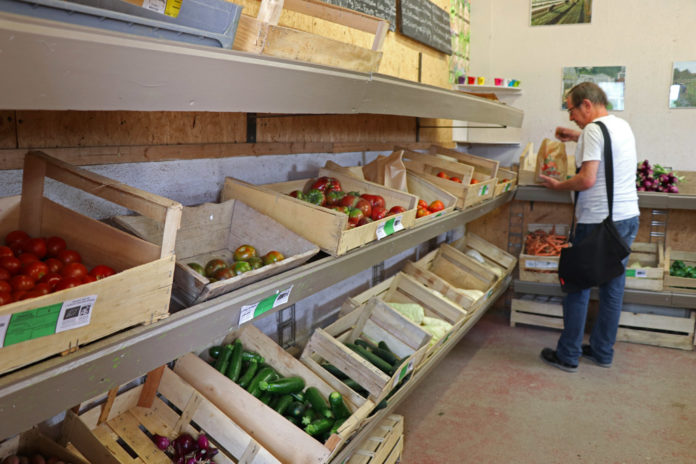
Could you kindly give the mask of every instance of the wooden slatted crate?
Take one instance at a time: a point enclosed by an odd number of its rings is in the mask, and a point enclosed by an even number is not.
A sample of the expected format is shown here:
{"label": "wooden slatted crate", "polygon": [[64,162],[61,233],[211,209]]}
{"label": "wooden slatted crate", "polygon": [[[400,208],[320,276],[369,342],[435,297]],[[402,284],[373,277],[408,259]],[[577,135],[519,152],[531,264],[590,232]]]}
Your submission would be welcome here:
{"label": "wooden slatted crate", "polygon": [[[519,263],[519,279],[525,281],[551,283],[558,283],[558,265],[560,258],[560,254],[557,256],[540,256],[528,254],[525,246],[520,254]],[[557,234],[568,236],[569,225],[565,224],[528,224],[527,229],[528,233],[538,230],[542,230],[548,233],[553,231]]]}
{"label": "wooden slatted crate", "polygon": [[517,187],[517,173],[513,171],[504,169],[498,169],[497,181],[494,193],[494,197],[497,197],[505,193],[514,191]]}
{"label": "wooden slatted crate", "polygon": [[346,464],[394,464],[400,462],[401,454],[403,449],[404,431],[404,419],[402,415],[392,414],[387,417],[377,426],[372,434],[364,440],[364,441],[348,460]]}
{"label": "wooden slatted crate", "polygon": [[440,319],[452,325],[452,329],[443,337],[436,341],[431,340],[425,356],[420,363],[424,363],[438,351],[442,348],[452,334],[457,333],[461,327],[470,317],[469,312],[455,304],[438,293],[427,287],[411,276],[400,271],[393,277],[349,299],[342,308],[341,314],[346,314],[367,303],[369,299],[375,297],[387,303],[410,303],[417,304],[423,307],[426,316]]}
{"label": "wooden slatted crate", "polygon": [[432,145],[429,150],[430,154],[440,157],[444,159],[449,159],[473,167],[474,171],[468,193],[467,206],[477,204],[483,201],[494,197],[498,180],[499,162],[497,161],[465,153],[435,145]]}
{"label": "wooden slatted crate", "polygon": [[[496,286],[502,282],[495,273],[459,250],[447,244],[443,244],[438,249],[431,252],[416,262],[407,262],[402,271],[413,276],[419,281],[428,287],[438,292],[447,299],[471,313],[475,311],[494,293]],[[478,290],[484,294],[479,298],[475,298],[459,289]]]}
{"label": "wooden slatted crate", "polygon": [[46,459],[52,458],[57,458],[66,463],[77,464],[90,464],[77,453],[65,447],[60,445],[43,434],[36,427],[10,438],[0,443],[0,458],[5,462],[8,457],[13,455],[18,456],[20,455],[31,459],[33,455],[38,453]]}
{"label": "wooden slatted crate", "polygon": [[[347,69],[368,73],[378,71],[382,55],[382,48],[389,26],[388,21],[362,13],[315,0],[262,0],[256,19],[242,13],[237,29],[233,49],[253,53]],[[299,13],[374,34],[374,40],[370,49],[304,31],[277,25],[283,8]]]}
{"label": "wooden slatted crate", "polygon": [[[176,298],[188,306],[204,301],[300,265],[319,252],[318,247],[283,226],[271,218],[262,214],[238,200],[231,200],[216,204],[208,203],[192,207],[184,207],[175,248],[177,260],[174,278],[174,293]],[[221,281],[212,282],[192,269],[187,263],[195,262],[203,266],[211,259],[220,258],[232,264],[235,248],[248,243],[256,248],[260,256],[272,250],[280,251],[286,259]],[[119,225],[138,236],[154,243],[161,237],[162,224],[143,216],[120,216],[114,219]]]}
{"label": "wooden slatted crate", "polygon": [[[343,383],[320,365],[323,360],[333,365],[364,388],[369,394],[369,398],[376,404],[387,397],[392,390],[397,387],[404,378],[418,367],[426,354],[431,336],[421,328],[377,298],[372,298],[364,305],[342,317],[324,329],[315,329],[301,356],[302,362],[333,386]],[[379,369],[346,346],[344,343],[354,343],[358,338],[376,346],[380,340],[385,342],[400,359],[399,365],[393,369],[393,373],[388,374]]]}
{"label": "wooden slatted crate", "polygon": [[240,199],[258,211],[271,217],[295,233],[314,243],[327,253],[334,255],[343,255],[348,251],[376,240],[399,230],[414,227],[415,221],[417,198],[413,195],[321,168],[317,176],[329,176],[337,178],[345,191],[355,191],[379,195],[385,198],[387,210],[396,205],[405,207],[405,212],[350,229],[348,227],[348,218],[346,214],[327,208],[315,205],[288,195],[292,191],[303,190],[310,185],[314,179],[307,179],[256,186],[231,178],[226,178],[222,194],[222,201],[234,198]]}
{"label": "wooden slatted crate", "polygon": [[319,463],[328,462],[331,458],[364,422],[376,404],[362,397],[344,385],[329,385],[319,376],[291,355],[252,325],[246,325],[227,336],[223,343],[230,343],[237,338],[241,340],[244,349],[254,351],[263,356],[268,364],[284,377],[299,376],[303,378],[307,387],[312,386],[317,387],[323,396],[327,397],[333,391],[337,391],[343,395],[346,404],[352,413],[348,420],[324,443],[311,436],[212,367],[200,357],[193,354],[186,355],[178,360],[174,368],[175,372],[190,383],[263,446],[285,463]]}
{"label": "wooden slatted crate", "polygon": [[454,210],[458,199],[452,194],[431,182],[420,176],[415,171],[407,170],[406,176],[408,192],[425,201],[428,205],[437,200],[442,201],[445,207],[442,211],[417,218],[414,225],[419,226],[430,222],[434,219],[450,212]]}
{"label": "wooden slatted crate", "polygon": [[471,232],[467,232],[465,236],[452,243],[451,246],[466,254],[474,251],[481,255],[484,260],[482,264],[492,270],[498,276],[498,280],[502,280],[508,275],[512,273],[518,261],[516,257],[486,241],[481,237]]}
{"label": "wooden slatted crate", "polygon": [[628,265],[625,273],[626,275],[625,287],[628,288],[659,291],[663,291],[665,273],[664,272],[665,257],[664,254],[664,245],[662,242],[654,243],[648,243],[634,242],[631,247],[631,253],[629,256]]}
{"label": "wooden slatted crate", "polygon": [[230,463],[243,462],[257,464],[281,464],[278,460],[202,394],[178,375],[167,368],[163,372],[152,406],[141,406],[141,400],[147,389],[144,384],[118,394],[114,391],[103,405],[78,414],[68,410],[63,426],[63,441],[72,445],[92,463],[107,464],[132,463],[171,463],[171,458],[153,444],[151,436],[157,434],[173,439],[185,432],[196,438],[199,433],[205,433],[219,451],[214,461],[218,463]]}
{"label": "wooden slatted crate", "polygon": [[[29,152],[25,158],[22,196],[0,198],[0,237],[15,229],[22,229],[33,237],[59,236],[65,239],[69,247],[78,251],[87,268],[103,263],[116,270],[117,274],[94,282],[5,305],[0,308],[0,321],[9,322],[3,335],[4,345],[0,350],[0,374],[59,353],[72,351],[85,344],[134,325],[151,323],[168,316],[174,266],[174,246],[182,208],[180,204],[73,166],[39,152]],[[152,244],[53,202],[44,196],[44,178],[49,178],[135,211],[164,223],[160,245]],[[71,320],[83,322],[87,325],[74,324],[69,330],[61,331]],[[70,317],[72,307],[81,309],[74,319]]]}
{"label": "wooden slatted crate", "polygon": [[664,288],[674,292],[691,293],[696,293],[696,279],[692,278],[679,277],[670,275],[670,268],[674,260],[681,260],[687,265],[692,266],[696,266],[696,252],[690,252],[674,250],[670,247],[667,247],[666,250],[664,264]]}
{"label": "wooden slatted crate", "polygon": [[536,326],[563,329],[562,298],[555,296],[525,295],[520,298],[512,298],[511,303],[510,326],[514,327],[518,324],[526,324]]}

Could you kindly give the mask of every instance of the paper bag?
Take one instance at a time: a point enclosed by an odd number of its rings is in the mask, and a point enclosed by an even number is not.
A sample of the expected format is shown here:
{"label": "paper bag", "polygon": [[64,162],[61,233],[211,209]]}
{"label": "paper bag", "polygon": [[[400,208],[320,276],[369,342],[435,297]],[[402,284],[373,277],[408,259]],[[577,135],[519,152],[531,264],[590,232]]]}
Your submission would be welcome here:
{"label": "paper bag", "polygon": [[407,183],[406,169],[402,159],[403,151],[398,150],[387,156],[379,155],[377,159],[363,167],[363,172],[366,180],[380,184],[386,187],[408,192]]}
{"label": "paper bag", "polygon": [[535,182],[543,182],[540,176],[542,174],[560,181],[566,180],[568,158],[565,149],[565,144],[561,142],[545,138],[542,142],[537,154],[535,174]]}
{"label": "paper bag", "polygon": [[330,160],[326,162],[324,167],[338,173],[346,175],[361,180],[365,180],[363,173],[362,167],[358,166],[345,167],[338,164]]}

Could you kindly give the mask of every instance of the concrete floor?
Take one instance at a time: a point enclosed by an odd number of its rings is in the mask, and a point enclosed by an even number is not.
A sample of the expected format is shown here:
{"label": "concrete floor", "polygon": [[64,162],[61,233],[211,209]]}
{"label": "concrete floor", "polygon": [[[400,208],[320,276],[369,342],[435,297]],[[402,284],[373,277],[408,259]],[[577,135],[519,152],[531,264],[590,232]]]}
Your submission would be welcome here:
{"label": "concrete floor", "polygon": [[509,327],[509,313],[495,308],[487,313],[396,411],[405,416],[405,437],[402,464],[489,463],[541,464],[552,463],[666,463],[696,464],[696,352],[617,342],[613,366],[609,370],[582,360],[577,373],[567,373],[546,365],[538,357],[543,346],[555,347],[559,331],[525,326]]}

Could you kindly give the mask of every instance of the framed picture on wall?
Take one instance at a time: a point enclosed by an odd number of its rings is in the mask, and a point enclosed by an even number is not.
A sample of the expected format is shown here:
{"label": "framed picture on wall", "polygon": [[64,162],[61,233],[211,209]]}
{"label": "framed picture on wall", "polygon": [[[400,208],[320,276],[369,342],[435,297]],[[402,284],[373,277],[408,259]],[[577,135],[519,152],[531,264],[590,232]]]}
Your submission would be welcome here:
{"label": "framed picture on wall", "polygon": [[592,14],[592,0],[531,0],[530,15],[530,26],[576,24],[590,23]]}
{"label": "framed picture on wall", "polygon": [[613,111],[624,111],[624,105],[625,81],[626,70],[625,66],[604,66],[600,67],[563,67],[563,91],[561,97],[561,109],[566,110],[565,96],[567,92],[575,85],[582,82],[593,82],[600,86],[606,93],[609,102],[607,109]]}
{"label": "framed picture on wall", "polygon": [[696,61],[684,61],[680,62],[673,62],[672,83],[670,87],[669,98],[669,108],[696,108]]}

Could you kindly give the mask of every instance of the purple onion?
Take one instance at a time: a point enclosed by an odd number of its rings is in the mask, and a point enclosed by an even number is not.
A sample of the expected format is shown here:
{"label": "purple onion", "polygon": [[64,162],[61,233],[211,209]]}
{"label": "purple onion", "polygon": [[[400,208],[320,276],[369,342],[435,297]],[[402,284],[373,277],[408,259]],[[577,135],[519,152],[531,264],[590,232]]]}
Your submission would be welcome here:
{"label": "purple onion", "polygon": [[170,441],[167,437],[156,434],[154,434],[152,439],[155,444],[159,450],[165,451],[170,445]]}
{"label": "purple onion", "polygon": [[637,191],[646,191],[645,187],[641,186],[640,185],[637,189]]}
{"label": "purple onion", "polygon": [[678,187],[675,185],[670,185],[668,188],[668,192],[671,193],[679,193]]}
{"label": "purple onion", "polygon": [[198,436],[197,440],[197,444],[199,449],[204,450],[208,449],[210,445],[208,438],[204,433],[202,433]]}
{"label": "purple onion", "polygon": [[194,456],[195,457],[191,457],[186,460],[185,464],[197,464],[198,459]]}

